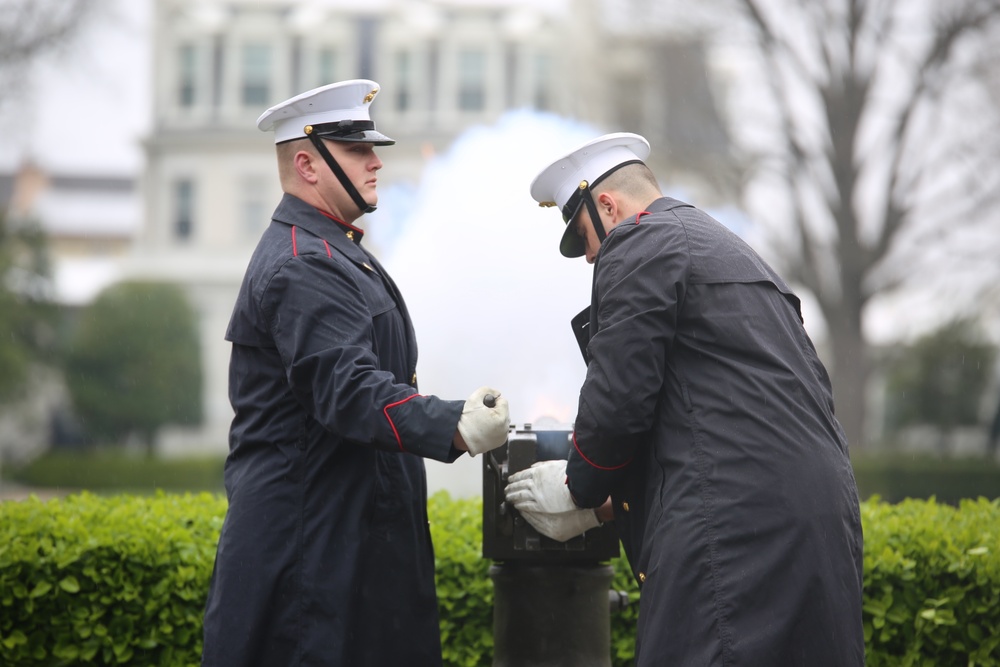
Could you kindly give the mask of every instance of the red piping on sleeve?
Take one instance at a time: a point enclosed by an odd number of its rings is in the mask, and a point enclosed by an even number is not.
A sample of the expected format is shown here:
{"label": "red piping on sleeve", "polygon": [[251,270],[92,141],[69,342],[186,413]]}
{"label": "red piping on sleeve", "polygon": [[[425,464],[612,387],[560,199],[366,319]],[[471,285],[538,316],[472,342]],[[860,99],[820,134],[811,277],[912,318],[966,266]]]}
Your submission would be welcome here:
{"label": "red piping on sleeve", "polygon": [[417,394],[412,394],[406,398],[386,406],[383,411],[397,440],[400,451],[406,451],[402,444],[400,436],[396,427],[392,419],[388,413],[389,409],[400,405],[414,398],[423,395]]}
{"label": "red piping on sleeve", "polygon": [[647,215],[651,213],[645,210],[640,212],[636,215],[636,219],[635,224],[638,225],[641,217],[643,215]]}
{"label": "red piping on sleeve", "polygon": [[291,235],[293,256],[297,256],[296,226],[292,226],[291,231]]}
{"label": "red piping on sleeve", "polygon": [[574,447],[581,457],[590,465],[595,468],[606,471],[612,471],[624,468],[632,461],[634,457],[629,458],[629,460],[617,466],[610,467],[600,466],[592,461],[582,452],[577,443],[575,431],[572,438]]}
{"label": "red piping on sleeve", "polygon": [[330,248],[328,242],[324,239],[323,241],[326,252],[328,256],[328,258],[332,256]]}

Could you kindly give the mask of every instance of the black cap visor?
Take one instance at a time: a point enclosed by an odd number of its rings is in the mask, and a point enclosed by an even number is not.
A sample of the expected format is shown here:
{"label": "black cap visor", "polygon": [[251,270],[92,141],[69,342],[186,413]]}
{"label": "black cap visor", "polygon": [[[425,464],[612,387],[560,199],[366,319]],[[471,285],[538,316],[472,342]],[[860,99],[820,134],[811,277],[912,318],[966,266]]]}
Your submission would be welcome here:
{"label": "black cap visor", "polygon": [[573,258],[584,256],[586,251],[584,240],[577,231],[575,219],[583,205],[584,200],[581,189],[577,189],[571,196],[562,210],[563,216],[566,226],[559,245],[560,252],[564,257]]}
{"label": "black cap visor", "polygon": [[345,120],[343,121],[313,125],[312,132],[325,139],[344,142],[355,142],[372,143],[379,146],[393,145],[396,141],[375,130],[374,122],[369,120]]}

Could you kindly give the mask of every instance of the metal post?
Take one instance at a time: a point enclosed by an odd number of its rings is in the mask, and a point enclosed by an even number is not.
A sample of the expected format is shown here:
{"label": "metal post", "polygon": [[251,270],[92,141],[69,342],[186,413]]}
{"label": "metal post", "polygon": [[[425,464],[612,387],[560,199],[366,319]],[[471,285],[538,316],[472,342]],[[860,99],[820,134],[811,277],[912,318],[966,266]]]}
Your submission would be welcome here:
{"label": "metal post", "polygon": [[553,564],[549,563],[540,565],[512,562],[490,566],[490,575],[494,583],[494,646],[493,667],[611,667],[610,650],[610,619],[609,588],[613,578],[613,569],[610,565]]}

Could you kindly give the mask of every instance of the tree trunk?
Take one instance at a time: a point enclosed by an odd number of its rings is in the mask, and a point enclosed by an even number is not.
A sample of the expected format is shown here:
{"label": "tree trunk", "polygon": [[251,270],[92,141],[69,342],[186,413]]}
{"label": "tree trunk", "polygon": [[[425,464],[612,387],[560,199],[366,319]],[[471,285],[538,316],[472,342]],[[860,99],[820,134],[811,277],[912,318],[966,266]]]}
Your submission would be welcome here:
{"label": "tree trunk", "polygon": [[869,444],[866,440],[867,387],[871,369],[871,363],[868,350],[861,331],[860,318],[843,317],[827,318],[830,331],[830,341],[834,358],[831,373],[831,380],[833,384],[836,415],[844,429],[850,446],[854,452],[869,448]]}

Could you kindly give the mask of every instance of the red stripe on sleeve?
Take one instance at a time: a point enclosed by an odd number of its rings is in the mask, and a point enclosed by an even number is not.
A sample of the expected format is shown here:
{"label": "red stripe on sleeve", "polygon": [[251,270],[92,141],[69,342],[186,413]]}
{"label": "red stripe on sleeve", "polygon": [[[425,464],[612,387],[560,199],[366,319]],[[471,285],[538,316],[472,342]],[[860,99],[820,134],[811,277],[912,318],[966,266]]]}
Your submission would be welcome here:
{"label": "red stripe on sleeve", "polygon": [[400,436],[394,423],[388,412],[390,408],[398,406],[416,397],[421,396],[420,394],[413,394],[402,400],[391,404],[390,404],[385,407],[383,411],[397,440],[400,451],[406,451],[402,444]]}
{"label": "red stripe on sleeve", "polygon": [[328,257],[332,257],[331,251],[328,242],[324,239],[323,241]]}
{"label": "red stripe on sleeve", "polygon": [[593,467],[605,471],[612,471],[624,468],[632,461],[634,457],[631,458],[627,461],[617,466],[610,467],[600,466],[592,461],[582,452],[577,443],[575,431],[572,438],[574,447],[583,460]]}
{"label": "red stripe on sleeve", "polygon": [[293,252],[293,256],[297,256],[297,252],[296,227],[292,225],[291,232],[292,248]]}

